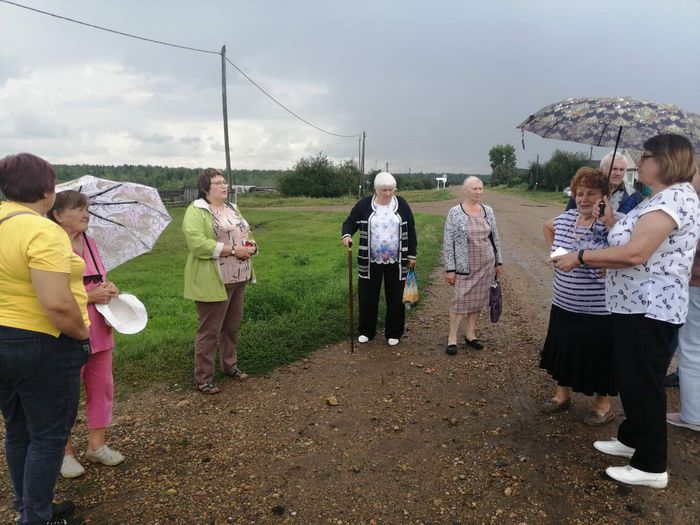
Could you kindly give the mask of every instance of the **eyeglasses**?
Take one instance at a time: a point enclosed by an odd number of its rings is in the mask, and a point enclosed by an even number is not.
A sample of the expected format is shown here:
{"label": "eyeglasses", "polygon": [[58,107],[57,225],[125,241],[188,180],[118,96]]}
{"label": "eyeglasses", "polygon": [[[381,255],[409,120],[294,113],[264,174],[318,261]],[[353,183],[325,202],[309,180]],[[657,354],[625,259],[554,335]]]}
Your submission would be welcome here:
{"label": "eyeglasses", "polygon": [[639,156],[639,161],[638,161],[640,164],[646,160],[646,159],[655,157],[655,155],[651,154],[643,154]]}
{"label": "eyeglasses", "polygon": [[211,185],[216,186],[226,186],[227,184],[227,182],[225,181],[219,181],[215,182],[211,182]]}
{"label": "eyeglasses", "polygon": [[83,276],[83,284],[86,285],[92,283],[98,283],[102,282],[102,276],[99,274],[93,274],[95,275],[91,275]]}

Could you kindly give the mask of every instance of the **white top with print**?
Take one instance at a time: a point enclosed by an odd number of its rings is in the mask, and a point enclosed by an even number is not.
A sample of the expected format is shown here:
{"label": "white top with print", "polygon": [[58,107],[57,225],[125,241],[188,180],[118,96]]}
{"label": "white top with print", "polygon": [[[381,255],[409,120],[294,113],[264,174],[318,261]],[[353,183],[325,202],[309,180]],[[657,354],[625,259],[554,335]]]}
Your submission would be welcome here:
{"label": "white top with print", "polygon": [[647,262],[630,268],[608,270],[606,280],[606,305],[611,312],[625,314],[642,314],[650,318],[675,324],[684,324],[688,308],[688,283],[696,246],[700,235],[700,213],[697,194],[689,183],[679,183],[671,186],[641,203],[613,226],[608,236],[610,247],[622,246],[628,243],[636,223],[642,215],[659,210],[669,215],[678,226],[660,245]]}
{"label": "white top with print", "polygon": [[398,261],[400,218],[394,211],[395,207],[390,203],[386,205],[375,204],[375,212],[370,221],[370,259],[372,263],[385,264],[392,264]]}

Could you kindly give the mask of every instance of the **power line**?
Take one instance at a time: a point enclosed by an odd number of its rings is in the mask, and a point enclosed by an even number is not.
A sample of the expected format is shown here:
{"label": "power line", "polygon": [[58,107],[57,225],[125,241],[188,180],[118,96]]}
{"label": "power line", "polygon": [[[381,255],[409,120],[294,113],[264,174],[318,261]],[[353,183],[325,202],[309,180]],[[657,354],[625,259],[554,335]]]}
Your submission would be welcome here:
{"label": "power line", "polygon": [[[31,11],[88,27],[131,38],[161,45],[202,53],[221,55],[221,52],[196,48],[153,39],[111,29],[38,9],[27,6],[8,0],[0,0],[0,2]],[[344,138],[352,138],[360,136],[360,134],[354,134],[350,135],[334,133],[313,124],[296,113],[277,100],[227,57],[226,61],[232,66],[255,87],[284,110],[302,122],[319,131],[329,135]]]}
{"label": "power line", "polygon": [[347,138],[354,138],[360,136],[360,134],[352,134],[350,135],[334,133],[317,126],[300,116],[277,100],[243,71],[234,63],[226,57],[226,61],[231,65],[252,84],[259,90],[279,106],[297,119],[318,130],[326,134],[338,137]]}
{"label": "power line", "polygon": [[221,52],[195,48],[177,44],[170,43],[123,32],[88,23],[77,20],[27,6],[7,0],[0,0],[0,2],[15,6],[24,9],[42,14],[67,21],[96,29],[131,38],[158,44],[202,53],[213,54],[219,55]]}

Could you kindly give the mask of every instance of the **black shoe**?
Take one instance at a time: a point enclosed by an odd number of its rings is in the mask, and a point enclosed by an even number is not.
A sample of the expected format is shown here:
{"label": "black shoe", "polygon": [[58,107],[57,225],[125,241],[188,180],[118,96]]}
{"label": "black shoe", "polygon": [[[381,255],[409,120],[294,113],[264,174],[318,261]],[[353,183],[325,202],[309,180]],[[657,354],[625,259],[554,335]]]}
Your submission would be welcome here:
{"label": "black shoe", "polygon": [[675,371],[667,375],[664,380],[663,383],[665,387],[679,387],[679,376],[678,369],[675,370]]}
{"label": "black shoe", "polygon": [[47,525],[86,525],[86,522],[82,518],[78,517],[71,517],[58,519],[54,517],[49,521],[44,524]]}
{"label": "black shoe", "polygon": [[458,348],[456,344],[451,344],[446,346],[445,352],[449,355],[456,355],[458,352]]}
{"label": "black shoe", "polygon": [[483,342],[478,339],[470,340],[465,337],[465,341],[467,345],[477,350],[481,350],[485,348],[485,346]]}
{"label": "black shoe", "polygon": [[76,507],[73,501],[68,500],[57,504],[53,504],[53,519],[63,519],[68,517],[72,515]]}

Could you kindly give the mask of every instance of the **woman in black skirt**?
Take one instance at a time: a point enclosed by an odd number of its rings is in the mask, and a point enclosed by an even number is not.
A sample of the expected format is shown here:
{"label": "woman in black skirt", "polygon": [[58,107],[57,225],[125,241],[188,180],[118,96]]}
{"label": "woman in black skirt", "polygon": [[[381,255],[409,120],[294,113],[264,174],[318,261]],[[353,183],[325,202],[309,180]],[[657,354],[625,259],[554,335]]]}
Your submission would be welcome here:
{"label": "woman in black skirt", "polygon": [[[598,425],[614,420],[615,415],[608,396],[618,395],[611,350],[611,335],[610,314],[606,309],[604,272],[582,264],[571,272],[565,273],[555,268],[551,314],[546,338],[541,356],[540,367],[546,370],[556,382],[555,396],[544,403],[543,410],[549,414],[568,409],[571,405],[572,390],[590,396],[594,395],[593,406],[584,419],[585,424]],[[576,203],[576,209],[568,210],[544,225],[545,238],[552,252],[561,247],[568,252],[599,249],[608,247],[606,227],[594,217],[595,208],[607,192],[607,186],[604,174],[598,169],[584,167],[579,169],[571,182],[572,193]]]}

